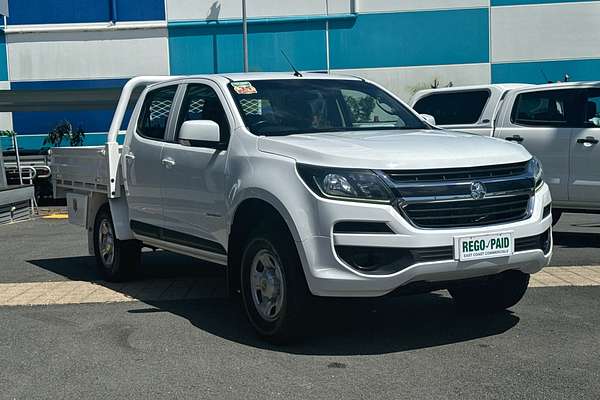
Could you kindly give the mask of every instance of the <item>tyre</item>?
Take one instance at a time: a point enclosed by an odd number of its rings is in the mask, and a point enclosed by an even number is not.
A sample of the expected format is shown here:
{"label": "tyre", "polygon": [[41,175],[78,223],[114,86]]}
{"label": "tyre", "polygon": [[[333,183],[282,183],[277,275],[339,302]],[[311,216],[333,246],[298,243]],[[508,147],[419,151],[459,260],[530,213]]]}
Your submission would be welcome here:
{"label": "tyre", "polygon": [[453,287],[448,289],[455,302],[460,308],[473,311],[495,312],[504,310],[517,304],[523,297],[528,287],[530,275],[518,271],[511,270],[477,283],[467,283]]}
{"label": "tyre", "polygon": [[123,241],[116,238],[115,231],[110,211],[108,207],[103,207],[97,214],[94,226],[94,236],[93,234],[95,258],[98,270],[103,279],[110,282],[115,282],[124,281],[132,278],[139,267],[141,255],[141,247],[139,242],[134,240]]}
{"label": "tyre", "polygon": [[562,215],[563,211],[561,210],[556,209],[552,209],[552,224],[553,226],[557,224]]}
{"label": "tyre", "polygon": [[264,227],[253,231],[246,242],[241,261],[241,291],[243,304],[249,321],[263,338],[274,343],[281,344],[293,340],[301,335],[303,314],[306,310],[309,292],[296,248],[291,235],[285,229]]}

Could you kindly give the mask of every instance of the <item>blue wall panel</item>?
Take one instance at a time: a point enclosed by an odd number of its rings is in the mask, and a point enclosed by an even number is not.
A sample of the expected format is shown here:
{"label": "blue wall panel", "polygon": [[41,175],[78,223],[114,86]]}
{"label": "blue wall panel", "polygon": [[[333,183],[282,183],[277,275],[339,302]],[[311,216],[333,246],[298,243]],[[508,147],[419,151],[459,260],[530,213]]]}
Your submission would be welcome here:
{"label": "blue wall panel", "polygon": [[46,134],[56,126],[60,121],[66,120],[72,123],[74,130],[81,126],[87,132],[107,132],[115,110],[96,110],[74,111],[66,110],[62,112],[13,112],[13,129],[20,134]]}
{"label": "blue wall panel", "polygon": [[[12,25],[23,24],[83,23],[106,22],[112,20],[112,0],[9,0],[9,6],[10,16],[7,22]],[[164,0],[116,0],[116,7],[117,20],[122,21],[165,20]]]}
{"label": "blue wall panel", "polygon": [[553,81],[563,80],[565,73],[569,75],[571,81],[590,81],[588,80],[600,81],[600,60],[597,59],[593,60],[578,60],[556,61],[534,62],[495,64],[492,65],[492,83],[546,83],[547,79]]}
{"label": "blue wall panel", "polygon": [[79,80],[57,81],[44,81],[22,82],[13,82],[11,85],[11,89],[16,90],[42,90],[46,89],[55,90],[84,89],[118,88],[122,88],[128,80],[126,79],[97,79],[95,80]]}
{"label": "blue wall panel", "polygon": [[117,19],[120,21],[140,21],[161,20],[165,20],[165,7],[164,0],[117,0]]}
{"label": "blue wall panel", "polygon": [[[68,120],[76,130],[80,126],[88,133],[103,133],[108,131],[115,109],[100,109],[98,110],[66,110],[62,112],[13,112],[13,129],[22,136],[20,146],[24,148],[40,148],[45,135],[62,120]],[[110,80],[84,80],[29,82],[16,82],[11,85],[13,90],[38,90],[42,89],[53,90],[85,89],[104,88],[120,88],[128,81],[120,78]],[[106,135],[97,135],[91,134],[85,140],[86,145],[100,144],[105,142]],[[121,129],[126,129],[131,110],[129,111]],[[78,93],[74,91],[74,96]]]}
{"label": "blue wall panel", "polygon": [[[215,23],[193,25],[181,25],[173,24],[169,26],[169,41],[171,74],[189,74],[227,72],[238,72],[243,70],[242,39],[242,31],[241,24],[230,23],[222,24]],[[249,26],[249,66],[251,71],[289,71],[290,67],[281,53],[283,49],[299,69],[325,69],[326,63],[324,22],[308,20],[293,22],[276,22],[268,24],[254,23]]]}
{"label": "blue wall panel", "polygon": [[8,81],[8,63],[7,58],[6,39],[4,31],[0,31],[0,81]]}
{"label": "blue wall panel", "polygon": [[9,6],[10,16],[7,22],[12,25],[17,24],[41,24],[64,23],[79,23],[108,21],[110,13],[110,3],[106,0],[9,0]]}
{"label": "blue wall panel", "polygon": [[360,68],[473,63],[489,62],[489,14],[486,8],[479,9],[367,14],[360,14],[355,21],[349,20],[334,21],[331,25],[331,58],[332,68]]}

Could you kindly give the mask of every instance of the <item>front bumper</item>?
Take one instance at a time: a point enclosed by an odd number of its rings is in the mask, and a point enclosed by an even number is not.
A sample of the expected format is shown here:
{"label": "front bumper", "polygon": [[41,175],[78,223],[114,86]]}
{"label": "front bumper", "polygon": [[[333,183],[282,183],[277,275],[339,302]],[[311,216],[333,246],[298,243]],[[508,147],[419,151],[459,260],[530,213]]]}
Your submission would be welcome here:
{"label": "front bumper", "polygon": [[[552,249],[546,254],[540,249],[518,251],[510,256],[490,259],[460,262],[454,257],[439,261],[415,263],[395,273],[374,275],[355,269],[339,258],[334,246],[352,246],[394,248],[427,248],[449,246],[454,246],[454,238],[460,236],[470,236],[503,232],[511,232],[515,240],[540,235],[547,231],[551,232],[552,214],[544,216],[544,208],[551,203],[549,188],[545,185],[535,193],[532,215],[528,219],[510,223],[470,228],[438,229],[423,229],[415,227],[407,221],[391,206],[319,199],[316,204],[319,221],[318,233],[297,243],[301,256],[310,290],[314,295],[336,297],[375,297],[385,295],[404,285],[416,282],[436,282],[457,280],[495,274],[512,269],[531,274],[539,271],[551,261]],[[388,234],[334,233],[332,228],[336,223],[344,221],[382,222],[388,225],[393,232]]]}

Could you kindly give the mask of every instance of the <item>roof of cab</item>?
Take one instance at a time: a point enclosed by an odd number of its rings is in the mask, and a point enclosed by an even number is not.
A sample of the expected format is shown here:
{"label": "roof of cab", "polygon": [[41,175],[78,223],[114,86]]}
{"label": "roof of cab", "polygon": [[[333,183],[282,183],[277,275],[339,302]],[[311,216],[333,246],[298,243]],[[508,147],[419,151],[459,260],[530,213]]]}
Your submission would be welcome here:
{"label": "roof of cab", "polygon": [[542,84],[509,83],[497,84],[491,84],[473,85],[426,89],[418,91],[415,95],[415,97],[421,97],[422,95],[431,93],[468,91],[487,89],[497,89],[503,92],[509,90],[528,89],[532,88],[539,89],[568,88],[587,87],[600,87],[600,81],[583,81],[579,82],[562,82]]}
{"label": "roof of cab", "polygon": [[456,86],[447,87],[439,88],[434,88],[421,90],[417,93],[444,92],[470,91],[471,90],[494,89],[499,89],[500,91],[504,91],[523,88],[526,87],[536,86],[531,84],[515,83],[507,83],[505,84],[486,84],[478,85]]}
{"label": "roof of cab", "polygon": [[185,76],[175,76],[170,79],[165,80],[165,82],[177,82],[192,79],[209,79],[224,84],[226,84],[232,81],[246,81],[269,80],[280,80],[285,79],[296,80],[309,79],[313,80],[317,79],[330,80],[365,80],[357,76],[342,74],[329,74],[325,72],[301,72],[302,76],[298,77],[294,76],[293,72],[252,72],[250,73],[236,73],[214,74],[191,75]]}
{"label": "roof of cab", "polygon": [[324,71],[322,72],[300,72],[303,76],[295,76],[293,72],[261,72],[220,74],[222,76],[233,81],[247,81],[283,79],[331,79],[354,80],[362,80],[362,78],[350,75],[338,74],[331,74]]}
{"label": "roof of cab", "polygon": [[535,85],[536,88],[543,89],[566,88],[581,88],[579,87],[587,88],[592,87],[596,88],[600,87],[600,81],[571,81],[569,82],[565,82],[549,83],[545,84]]}

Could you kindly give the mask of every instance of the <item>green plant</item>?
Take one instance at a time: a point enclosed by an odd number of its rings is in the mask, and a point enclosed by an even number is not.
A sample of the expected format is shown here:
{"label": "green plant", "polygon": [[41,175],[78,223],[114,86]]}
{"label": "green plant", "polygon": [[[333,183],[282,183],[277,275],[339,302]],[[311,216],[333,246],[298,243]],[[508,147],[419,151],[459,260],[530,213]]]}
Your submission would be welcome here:
{"label": "green plant", "polygon": [[83,127],[79,126],[76,132],[72,132],[70,138],[70,146],[82,146],[84,142],[85,137],[85,133]]}
{"label": "green plant", "polygon": [[13,137],[16,135],[16,132],[11,130],[0,130],[0,137],[8,137],[12,138]]}
{"label": "green plant", "polygon": [[451,81],[444,85],[442,85],[439,79],[434,77],[433,82],[422,82],[408,88],[411,94],[413,95],[419,91],[427,89],[434,89],[442,87],[453,87],[454,83]]}
{"label": "green plant", "polygon": [[54,147],[60,147],[65,139],[68,140],[70,146],[80,146],[84,143],[85,133],[81,126],[76,130],[78,131],[73,131],[73,127],[71,123],[66,120],[62,120],[50,131],[44,141],[44,145],[51,145]]}

